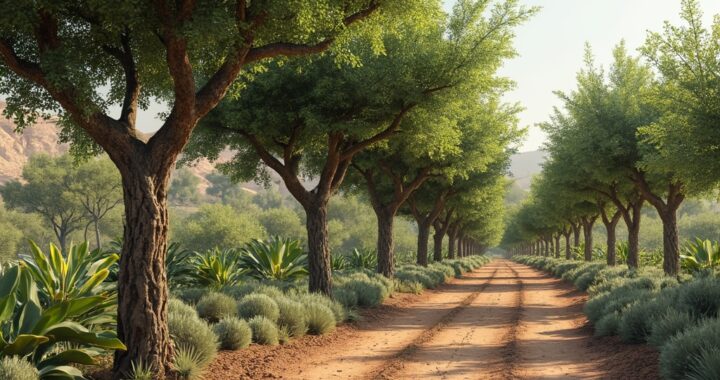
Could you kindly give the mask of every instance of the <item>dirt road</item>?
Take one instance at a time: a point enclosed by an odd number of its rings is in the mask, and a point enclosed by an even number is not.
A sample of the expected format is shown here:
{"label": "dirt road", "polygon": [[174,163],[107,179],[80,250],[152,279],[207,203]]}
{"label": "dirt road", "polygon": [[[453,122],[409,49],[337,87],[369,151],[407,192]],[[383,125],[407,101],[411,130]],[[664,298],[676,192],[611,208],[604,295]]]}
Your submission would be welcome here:
{"label": "dirt road", "polygon": [[657,375],[654,369],[646,369],[641,378],[634,371],[638,364],[652,363],[654,352],[623,345],[615,341],[593,339],[581,311],[585,296],[571,286],[521,264],[498,259],[480,269],[416,299],[408,299],[373,319],[354,327],[341,329],[331,336],[302,339],[285,346],[275,348],[257,347],[232,353],[223,353],[207,377],[211,379],[275,378],[296,379],[585,379],[652,378]]}

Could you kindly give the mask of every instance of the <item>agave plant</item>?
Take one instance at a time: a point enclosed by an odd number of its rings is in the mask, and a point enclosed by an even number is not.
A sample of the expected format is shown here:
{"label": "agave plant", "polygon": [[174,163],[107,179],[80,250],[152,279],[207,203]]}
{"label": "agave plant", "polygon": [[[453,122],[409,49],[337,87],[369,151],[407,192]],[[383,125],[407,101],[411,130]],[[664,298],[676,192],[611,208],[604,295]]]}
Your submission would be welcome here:
{"label": "agave plant", "polygon": [[105,254],[99,250],[89,251],[87,242],[70,248],[65,257],[58,247],[51,243],[47,254],[42,251],[34,242],[30,241],[31,256],[22,256],[21,259],[40,288],[41,300],[48,305],[80,297],[102,294],[108,295],[114,292],[116,287],[110,283],[103,283],[110,273],[110,268],[116,264],[119,259],[117,254]]}
{"label": "agave plant", "polygon": [[617,263],[622,264],[627,263],[627,261],[629,253],[629,245],[627,241],[623,241],[616,244],[616,259]]}
{"label": "agave plant", "polygon": [[226,286],[232,286],[238,284],[246,271],[240,264],[238,251],[231,249],[222,250],[215,248],[202,253],[196,251],[192,261],[193,265],[193,271],[192,275],[199,285],[210,287],[215,289],[219,289]]}
{"label": "agave plant", "polygon": [[301,247],[299,241],[295,240],[273,237],[266,242],[261,240],[256,239],[247,244],[242,250],[241,260],[244,267],[248,268],[250,276],[258,279],[289,280],[307,275],[307,256]]}
{"label": "agave plant", "polygon": [[173,242],[168,245],[166,260],[166,269],[168,280],[170,287],[176,287],[180,285],[187,286],[191,286],[193,281],[193,277],[192,275],[194,270],[192,264],[193,253],[189,250],[185,249],[178,242]]}
{"label": "agave plant", "polygon": [[[101,295],[76,297],[57,301],[54,305],[44,308],[40,301],[38,288],[29,268],[25,262],[21,262],[6,270],[0,278],[0,357],[15,356],[28,360],[37,368],[41,379],[54,380],[74,380],[82,377],[82,373],[70,364],[96,365],[93,356],[98,349],[115,350],[126,350],[124,346],[112,331],[92,331],[73,319],[91,311],[107,300]],[[76,348],[67,348],[71,345]]]}
{"label": "agave plant", "polygon": [[720,244],[716,241],[704,240],[697,238],[693,241],[689,241],[683,246],[681,255],[680,256],[682,267],[689,271],[697,271],[705,269],[715,269],[716,267],[720,267]]}
{"label": "agave plant", "polygon": [[362,250],[355,248],[347,257],[350,267],[361,269],[368,269],[373,270],[377,268],[377,256],[375,252],[371,250]]}
{"label": "agave plant", "polygon": [[331,266],[332,270],[337,271],[346,269],[348,266],[348,261],[346,256],[342,255],[331,255]]}

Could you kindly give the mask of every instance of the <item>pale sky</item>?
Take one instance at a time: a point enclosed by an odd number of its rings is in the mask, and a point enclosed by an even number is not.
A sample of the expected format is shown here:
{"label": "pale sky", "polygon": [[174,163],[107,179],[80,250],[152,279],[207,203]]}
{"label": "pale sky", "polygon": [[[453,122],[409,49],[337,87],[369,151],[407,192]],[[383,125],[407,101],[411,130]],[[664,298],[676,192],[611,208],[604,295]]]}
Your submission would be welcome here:
{"label": "pale sky", "polygon": [[[515,90],[506,95],[506,102],[520,102],[526,110],[520,114],[521,125],[529,127],[529,131],[519,151],[530,151],[539,149],[545,140],[545,136],[535,125],[548,119],[553,107],[559,104],[553,90],[570,91],[575,87],[575,74],[582,66],[584,43],[591,43],[597,63],[607,66],[611,60],[611,50],[621,39],[625,39],[628,49],[634,52],[645,41],[647,30],[660,31],[664,21],[668,20],[675,24],[679,23],[680,0],[520,0],[526,6],[541,6],[541,11],[529,21],[517,29],[515,44],[519,56],[505,64],[500,73],[514,80],[517,85]],[[138,126],[145,131],[154,131],[161,124],[154,116],[164,108],[155,104],[150,109],[139,114]],[[713,16],[720,13],[720,0],[698,0],[704,13],[705,25],[709,26]],[[444,0],[446,8],[450,9],[455,0]]]}

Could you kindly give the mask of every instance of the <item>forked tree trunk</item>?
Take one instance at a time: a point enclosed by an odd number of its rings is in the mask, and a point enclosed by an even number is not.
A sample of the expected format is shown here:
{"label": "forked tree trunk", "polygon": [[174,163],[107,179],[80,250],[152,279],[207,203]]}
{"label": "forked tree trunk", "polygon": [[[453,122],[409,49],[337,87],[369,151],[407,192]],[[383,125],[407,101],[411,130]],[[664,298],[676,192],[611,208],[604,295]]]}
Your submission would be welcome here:
{"label": "forked tree trunk", "polygon": [[602,221],[606,229],[606,245],[607,243],[606,259],[607,265],[612,266],[616,265],[616,227],[621,217],[622,210],[617,210],[612,216],[608,218],[607,214],[604,209],[601,212]]}
{"label": "forked tree trunk", "polygon": [[378,265],[377,271],[390,279],[394,276],[394,242],[393,235],[394,213],[384,208],[375,209],[376,213],[378,233],[377,245]]}
{"label": "forked tree trunk", "polygon": [[138,364],[135,360],[143,360],[143,364],[153,368],[158,379],[168,375],[173,358],[173,348],[167,324],[167,312],[168,292],[165,261],[167,246],[168,218],[167,195],[169,173],[158,176],[142,166],[123,170],[123,179],[125,214],[124,243],[120,259],[117,285],[118,300],[117,330],[119,339],[127,346],[128,351],[115,351],[114,373],[119,377]]}
{"label": "forked tree trunk", "polygon": [[328,236],[327,219],[327,201],[317,200],[309,205],[305,210],[306,214],[306,225],[308,240],[308,246],[309,292],[320,293],[327,295],[332,295],[332,277]]}

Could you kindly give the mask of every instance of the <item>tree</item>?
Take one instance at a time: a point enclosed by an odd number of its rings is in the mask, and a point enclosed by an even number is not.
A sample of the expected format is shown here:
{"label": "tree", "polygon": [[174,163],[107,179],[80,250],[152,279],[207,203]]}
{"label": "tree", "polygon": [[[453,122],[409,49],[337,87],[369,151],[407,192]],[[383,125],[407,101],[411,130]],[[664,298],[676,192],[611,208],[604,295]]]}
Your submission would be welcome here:
{"label": "tree", "polygon": [[221,249],[234,248],[239,248],[253,239],[262,239],[266,237],[266,232],[254,214],[241,213],[229,206],[220,204],[207,204],[200,207],[200,209],[183,220],[179,220],[174,229],[173,238],[179,242],[188,249],[202,252],[216,247]]}
{"label": "tree", "polygon": [[65,252],[70,235],[84,226],[86,214],[76,195],[72,190],[82,180],[76,175],[71,156],[64,156],[57,158],[52,158],[46,155],[32,156],[23,169],[22,177],[25,184],[18,182],[11,182],[0,188],[0,193],[9,208],[40,214],[51,227],[60,246],[62,251]]}
{"label": "tree", "polygon": [[[306,55],[326,50],[337,41],[341,57],[352,59],[345,49],[348,26],[366,18],[381,7],[383,19],[390,20],[407,7],[407,2],[387,0],[335,0],[284,2],[237,1],[200,3],[187,0],[175,2],[158,1],[148,2],[123,1],[111,4],[92,2],[79,4],[75,1],[25,2],[7,9],[0,17],[0,91],[7,95],[6,115],[12,117],[21,130],[41,115],[59,114],[64,141],[73,141],[72,150],[78,154],[105,150],[122,174],[126,225],[118,281],[118,334],[129,350],[116,353],[114,372],[116,379],[131,370],[132,364],[141,362],[154,370],[154,378],[164,378],[171,366],[173,351],[167,327],[167,287],[164,268],[168,226],[167,195],[170,173],[197,123],[220,102],[237,77],[250,65],[272,57]],[[160,129],[147,139],[135,128],[138,109],[157,99],[168,104],[169,110]],[[110,116],[109,105],[120,105],[118,117]],[[380,27],[364,21],[363,26]]]}
{"label": "tree", "polygon": [[92,159],[82,163],[76,168],[76,174],[77,180],[70,186],[70,190],[84,209],[89,221],[85,228],[85,240],[87,240],[87,230],[90,225],[94,227],[96,247],[101,248],[101,222],[111,212],[123,202],[121,179],[119,173],[110,160],[105,157]]}
{"label": "tree", "polygon": [[170,187],[168,193],[168,199],[173,203],[179,205],[190,205],[197,204],[200,199],[199,192],[200,178],[187,168],[180,168],[173,173]]}
{"label": "tree", "polygon": [[[427,3],[420,14],[401,20],[402,36],[391,29],[383,35],[384,54],[380,55],[363,38],[353,41],[352,50],[357,51],[363,64],[359,67],[338,64],[334,58],[328,56],[315,60],[296,60],[279,64],[266,73],[258,74],[253,82],[243,89],[241,97],[224,103],[204,122],[199,134],[195,134],[192,146],[196,156],[215,158],[227,147],[238,152],[233,161],[220,167],[238,180],[267,181],[267,167],[278,173],[291,194],[305,210],[309,252],[309,287],[311,291],[330,294],[332,285],[327,223],[327,204],[340,187],[353,159],[359,152],[394,135],[405,117],[415,108],[432,99],[434,94],[451,88],[457,79],[480,75],[480,70],[468,71],[468,67],[491,67],[497,63],[496,57],[508,54],[509,46],[506,38],[509,27],[523,20],[527,12],[509,2],[496,8],[489,22],[479,22],[475,13],[465,21],[456,16],[450,32],[456,35],[454,42],[446,39],[445,17],[437,3]],[[309,189],[301,181],[302,177],[311,177],[315,180]],[[476,55],[484,55],[482,60],[472,59]],[[462,32],[469,26],[472,33]],[[474,2],[462,1],[468,6]]]}

